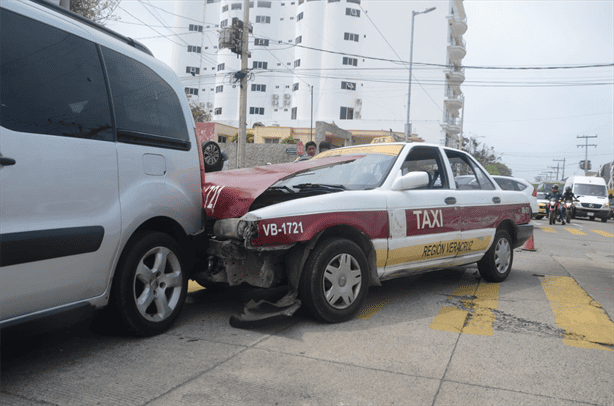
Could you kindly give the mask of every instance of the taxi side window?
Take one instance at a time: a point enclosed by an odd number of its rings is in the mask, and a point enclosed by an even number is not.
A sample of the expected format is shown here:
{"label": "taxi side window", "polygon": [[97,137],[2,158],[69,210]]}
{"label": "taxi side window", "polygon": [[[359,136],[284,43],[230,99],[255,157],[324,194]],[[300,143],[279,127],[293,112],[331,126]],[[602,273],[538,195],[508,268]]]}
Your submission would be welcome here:
{"label": "taxi side window", "polygon": [[456,189],[461,190],[494,190],[495,187],[482,170],[472,159],[462,152],[450,150],[446,150],[446,154],[449,160],[453,170]]}
{"label": "taxi side window", "polygon": [[407,157],[401,167],[401,174],[403,175],[415,171],[426,171],[429,175],[429,185],[421,189],[448,189],[449,185],[447,179],[445,167],[443,164],[438,148],[428,147],[415,147],[410,150]]}

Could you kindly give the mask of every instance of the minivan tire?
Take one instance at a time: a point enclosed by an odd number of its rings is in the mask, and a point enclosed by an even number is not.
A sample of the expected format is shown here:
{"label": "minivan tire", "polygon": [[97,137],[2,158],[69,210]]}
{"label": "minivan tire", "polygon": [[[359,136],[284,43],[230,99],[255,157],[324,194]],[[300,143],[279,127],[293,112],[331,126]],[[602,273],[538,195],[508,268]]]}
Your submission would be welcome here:
{"label": "minivan tire", "polygon": [[167,234],[155,231],[137,232],[129,241],[119,261],[113,284],[111,302],[112,310],[121,320],[126,331],[139,336],[151,336],[162,333],[176,320],[186,300],[188,281],[187,274],[182,264],[179,246],[175,240]]}

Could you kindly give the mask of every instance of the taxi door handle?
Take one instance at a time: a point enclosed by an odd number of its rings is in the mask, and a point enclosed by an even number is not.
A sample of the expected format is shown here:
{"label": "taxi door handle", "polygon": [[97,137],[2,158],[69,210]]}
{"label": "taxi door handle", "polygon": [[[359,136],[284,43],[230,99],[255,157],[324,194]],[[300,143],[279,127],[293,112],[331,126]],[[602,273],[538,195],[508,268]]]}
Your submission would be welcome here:
{"label": "taxi door handle", "polygon": [[451,205],[456,203],[456,199],[453,197],[449,197],[444,200],[446,204]]}
{"label": "taxi door handle", "polygon": [[498,197],[494,197],[493,196],[492,201],[497,204],[500,203],[501,203],[501,199]]}

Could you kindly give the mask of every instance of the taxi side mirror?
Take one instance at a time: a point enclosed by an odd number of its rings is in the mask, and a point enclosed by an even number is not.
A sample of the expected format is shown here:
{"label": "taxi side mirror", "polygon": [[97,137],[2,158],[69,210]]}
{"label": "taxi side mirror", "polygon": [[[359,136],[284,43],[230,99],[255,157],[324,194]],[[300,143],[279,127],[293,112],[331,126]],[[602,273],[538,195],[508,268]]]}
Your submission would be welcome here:
{"label": "taxi side mirror", "polygon": [[392,186],[392,190],[409,190],[418,188],[428,186],[430,181],[428,172],[422,171],[415,171],[404,175],[400,178],[396,179]]}

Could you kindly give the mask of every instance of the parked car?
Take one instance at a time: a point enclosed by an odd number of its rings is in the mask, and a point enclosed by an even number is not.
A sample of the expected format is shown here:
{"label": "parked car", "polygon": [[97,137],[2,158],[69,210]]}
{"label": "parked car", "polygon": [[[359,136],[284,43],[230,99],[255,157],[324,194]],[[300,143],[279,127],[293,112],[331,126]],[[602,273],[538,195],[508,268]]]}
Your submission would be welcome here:
{"label": "parked car", "polygon": [[492,177],[503,190],[508,190],[521,191],[529,197],[529,201],[531,206],[531,216],[537,218],[539,215],[539,207],[537,199],[537,189],[529,182],[521,178],[503,176],[497,175],[493,175]]}
{"label": "parked car", "polygon": [[[243,315],[232,319],[236,324],[274,316],[291,315],[303,302],[317,319],[329,322],[340,322],[353,317],[363,304],[369,287],[394,278],[452,266],[477,263],[480,275],[489,282],[502,282],[512,269],[513,249],[520,246],[532,235],[533,226],[529,224],[531,212],[529,197],[523,193],[501,190],[483,168],[469,155],[461,151],[428,144],[378,143],[335,149],[319,154],[308,161],[220,172],[207,176],[203,191],[208,223],[207,232],[210,236],[207,267],[194,274],[194,280],[205,286],[215,285],[236,286],[244,283],[263,288],[286,286],[287,292],[281,299],[247,303]],[[472,182],[456,182],[456,174],[473,177]]]}
{"label": "parked car", "polygon": [[[1,108],[0,179],[0,328],[63,311],[82,307],[103,308],[128,330],[141,336],[163,332],[177,317],[186,298],[191,244],[203,227],[202,183],[206,166],[194,133],[194,122],[181,82],[168,66],[154,58],[149,50],[139,43],[44,0],[1,2],[0,11]],[[219,166],[219,161],[210,158],[210,163]]]}

